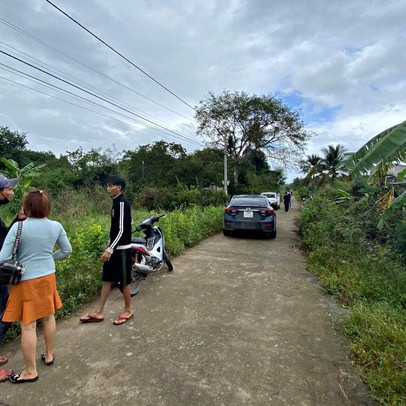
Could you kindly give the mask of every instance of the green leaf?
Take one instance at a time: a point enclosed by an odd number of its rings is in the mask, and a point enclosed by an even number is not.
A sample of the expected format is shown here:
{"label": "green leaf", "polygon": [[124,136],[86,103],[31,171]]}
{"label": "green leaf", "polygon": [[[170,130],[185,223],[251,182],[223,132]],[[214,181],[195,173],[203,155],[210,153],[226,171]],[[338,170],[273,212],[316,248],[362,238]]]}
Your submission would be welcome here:
{"label": "green leaf", "polygon": [[381,175],[386,172],[393,164],[393,162],[405,159],[406,155],[406,121],[382,132],[374,137],[363,146],[354,154],[348,157],[345,164],[350,171],[352,177],[360,176],[368,174],[371,175],[378,171]]}
{"label": "green leaf", "polygon": [[402,194],[397,197],[387,209],[383,212],[377,225],[377,229],[382,229],[387,221],[394,213],[396,209],[406,206],[406,189]]}
{"label": "green leaf", "polygon": [[339,194],[343,197],[347,199],[352,199],[352,195],[349,193],[341,189],[336,189],[336,192]]}
{"label": "green leaf", "polygon": [[399,180],[404,178],[405,176],[406,178],[406,168],[400,172],[397,176],[397,177]]}

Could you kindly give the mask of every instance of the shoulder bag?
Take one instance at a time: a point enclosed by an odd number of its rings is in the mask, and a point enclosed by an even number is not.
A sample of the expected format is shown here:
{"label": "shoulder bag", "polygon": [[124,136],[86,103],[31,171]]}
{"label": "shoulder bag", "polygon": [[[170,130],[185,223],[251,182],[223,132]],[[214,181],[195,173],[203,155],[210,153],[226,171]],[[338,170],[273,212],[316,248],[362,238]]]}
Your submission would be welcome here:
{"label": "shoulder bag", "polygon": [[17,260],[18,249],[21,237],[22,221],[19,221],[17,231],[16,238],[14,243],[12,259],[0,263],[0,284],[7,285],[15,285],[19,283],[23,274],[26,268],[20,263]]}

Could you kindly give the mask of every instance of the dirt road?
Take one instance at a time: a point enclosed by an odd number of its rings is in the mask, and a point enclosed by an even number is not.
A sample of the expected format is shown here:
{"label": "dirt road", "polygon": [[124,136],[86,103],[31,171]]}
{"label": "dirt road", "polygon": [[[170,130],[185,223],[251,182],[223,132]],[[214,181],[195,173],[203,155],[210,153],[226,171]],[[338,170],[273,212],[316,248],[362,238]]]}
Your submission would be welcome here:
{"label": "dirt road", "polygon": [[[38,405],[149,405],[153,406],[236,405],[312,406],[345,405],[372,405],[367,390],[357,377],[348,359],[348,352],[345,340],[333,330],[330,314],[337,314],[340,308],[323,295],[314,278],[305,270],[305,257],[297,248],[293,220],[298,213],[295,202],[290,213],[278,210],[278,234],[275,240],[227,237],[220,234],[208,239],[174,260],[175,270],[170,275],[165,269],[147,279],[142,291],[132,300],[136,318],[121,327],[111,324],[121,310],[121,296],[115,289],[106,307],[105,319],[102,323],[80,324],[77,317],[94,309],[94,304],[82,308],[77,315],[58,323],[55,366],[49,367],[38,361],[39,381],[31,384],[13,385],[9,383],[0,384],[0,404],[13,406]],[[10,358],[9,367],[19,371],[24,364],[17,340],[2,349]],[[44,347],[41,337],[38,344],[38,359]]]}

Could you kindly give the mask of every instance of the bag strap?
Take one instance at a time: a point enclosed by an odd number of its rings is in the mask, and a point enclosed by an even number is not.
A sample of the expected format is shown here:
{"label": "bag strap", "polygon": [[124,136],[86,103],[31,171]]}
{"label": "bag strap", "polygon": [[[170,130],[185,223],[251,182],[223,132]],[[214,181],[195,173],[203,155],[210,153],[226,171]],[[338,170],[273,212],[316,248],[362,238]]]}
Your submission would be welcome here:
{"label": "bag strap", "polygon": [[17,232],[14,244],[13,251],[12,259],[15,261],[17,261],[17,259],[18,249],[21,237],[22,225],[22,221],[18,221],[18,225]]}

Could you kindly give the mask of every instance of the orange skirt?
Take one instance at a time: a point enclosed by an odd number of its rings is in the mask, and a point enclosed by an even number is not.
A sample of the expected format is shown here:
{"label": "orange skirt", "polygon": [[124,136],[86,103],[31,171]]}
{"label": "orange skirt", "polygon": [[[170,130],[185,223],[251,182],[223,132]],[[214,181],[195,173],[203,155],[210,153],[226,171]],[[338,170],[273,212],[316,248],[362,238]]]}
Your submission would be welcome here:
{"label": "orange skirt", "polygon": [[16,285],[11,286],[10,293],[2,321],[9,322],[20,321],[27,324],[44,317],[54,314],[56,310],[62,308],[62,304],[58,291],[57,293],[55,273],[38,278],[22,281]]}

